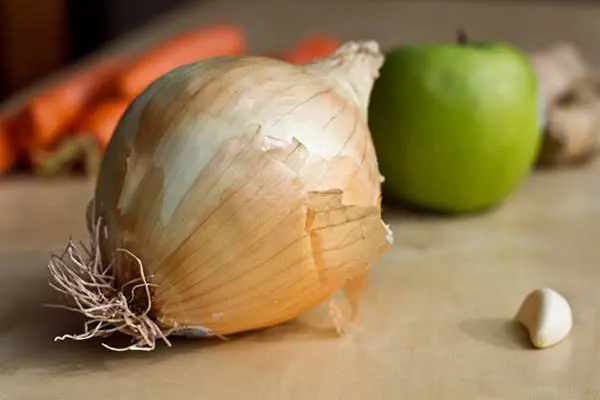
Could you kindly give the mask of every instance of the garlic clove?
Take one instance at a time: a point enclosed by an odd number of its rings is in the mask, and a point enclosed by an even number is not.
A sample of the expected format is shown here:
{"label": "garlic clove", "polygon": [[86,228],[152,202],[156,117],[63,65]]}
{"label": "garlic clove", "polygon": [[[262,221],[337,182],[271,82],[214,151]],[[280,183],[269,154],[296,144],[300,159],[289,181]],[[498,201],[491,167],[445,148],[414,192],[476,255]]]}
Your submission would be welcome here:
{"label": "garlic clove", "polygon": [[572,312],[570,306],[565,298],[561,294],[550,288],[542,288],[534,291],[529,294],[522,303],[516,315],[515,320],[520,323],[528,330],[530,338],[534,346],[538,348],[545,348],[550,347],[560,342],[567,337],[571,330],[572,326]]}

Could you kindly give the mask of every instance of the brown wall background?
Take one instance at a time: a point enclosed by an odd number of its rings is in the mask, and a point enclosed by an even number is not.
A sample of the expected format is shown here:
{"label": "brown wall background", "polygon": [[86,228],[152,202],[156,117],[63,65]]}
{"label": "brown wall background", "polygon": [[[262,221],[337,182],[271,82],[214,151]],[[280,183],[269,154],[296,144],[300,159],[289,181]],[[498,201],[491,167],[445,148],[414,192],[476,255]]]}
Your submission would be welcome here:
{"label": "brown wall background", "polygon": [[63,65],[68,59],[68,26],[66,2],[62,0],[0,0],[0,69],[1,73],[0,88],[3,95],[18,89],[41,76],[51,72]]}

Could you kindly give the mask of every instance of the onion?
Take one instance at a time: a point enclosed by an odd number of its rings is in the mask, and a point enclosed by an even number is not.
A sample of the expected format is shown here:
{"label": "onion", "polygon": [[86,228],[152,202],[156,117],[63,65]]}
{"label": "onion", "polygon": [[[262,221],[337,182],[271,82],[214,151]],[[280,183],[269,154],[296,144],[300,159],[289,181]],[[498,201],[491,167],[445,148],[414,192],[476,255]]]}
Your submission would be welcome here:
{"label": "onion", "polygon": [[130,335],[133,343],[123,349],[152,350],[160,338],[169,344],[169,335],[220,336],[282,324],[315,307],[343,287],[350,304],[348,318],[356,317],[357,295],[372,264],[391,242],[392,234],[381,218],[381,177],[366,118],[369,95],[384,59],[375,41],[347,42],[327,58],[300,66],[273,59],[253,56],[215,58],[181,66],[158,79],[133,101],[119,123],[105,153],[88,215],[91,244],[81,249],[70,241],[64,256],[53,256],[49,263],[52,286],[69,297],[74,304],[70,309],[83,313],[89,320],[83,333],[56,338],[84,339],[120,332]]}

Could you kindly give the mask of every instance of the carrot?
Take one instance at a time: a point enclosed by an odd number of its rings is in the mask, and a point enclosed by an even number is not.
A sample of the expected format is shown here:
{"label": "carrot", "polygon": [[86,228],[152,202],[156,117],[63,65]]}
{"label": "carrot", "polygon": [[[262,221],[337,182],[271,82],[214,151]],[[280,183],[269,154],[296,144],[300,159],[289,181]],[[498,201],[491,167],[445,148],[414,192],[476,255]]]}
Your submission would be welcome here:
{"label": "carrot", "polygon": [[31,147],[40,148],[48,148],[55,144],[64,131],[73,121],[78,114],[92,101],[101,96],[112,88],[118,72],[124,66],[124,59],[115,57],[103,61],[93,66],[72,74],[59,81],[50,87],[36,94],[23,105],[16,117],[21,131],[18,139],[21,150],[28,151]]}
{"label": "carrot", "polygon": [[141,54],[129,67],[124,70],[118,80],[117,85],[120,94],[131,98],[135,97],[157,78],[173,69],[188,63],[207,58],[236,55],[245,52],[246,41],[243,32],[237,27],[233,25],[219,24],[212,26],[186,31],[175,36]]}
{"label": "carrot", "polygon": [[17,154],[11,135],[12,132],[10,127],[11,121],[10,117],[0,116],[0,175],[5,173],[11,169],[15,165],[17,161]]}
{"label": "carrot", "polygon": [[88,133],[95,137],[102,151],[105,149],[121,117],[130,103],[130,99],[120,97],[109,98],[91,107],[79,116],[72,126],[71,131],[81,133]]}
{"label": "carrot", "polygon": [[297,43],[288,50],[282,53],[278,58],[293,64],[304,64],[329,55],[341,45],[342,41],[336,37],[323,34],[314,34],[306,37]]}

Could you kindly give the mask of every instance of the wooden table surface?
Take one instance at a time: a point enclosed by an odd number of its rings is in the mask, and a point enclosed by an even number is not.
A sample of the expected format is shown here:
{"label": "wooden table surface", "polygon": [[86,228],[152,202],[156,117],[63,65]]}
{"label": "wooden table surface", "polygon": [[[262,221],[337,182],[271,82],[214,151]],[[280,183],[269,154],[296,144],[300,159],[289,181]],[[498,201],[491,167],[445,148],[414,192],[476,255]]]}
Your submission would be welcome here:
{"label": "wooden table surface", "polygon": [[[290,324],[233,338],[230,342],[176,341],[173,348],[162,347],[151,353],[112,353],[94,343],[70,342],[53,343],[53,336],[80,327],[70,314],[41,307],[54,297],[47,285],[46,265],[49,252],[61,249],[70,235],[81,239],[85,236],[84,208],[92,193],[93,182],[77,180],[4,179],[0,184],[0,399],[227,399],[231,398],[282,399],[600,399],[600,267],[600,162],[582,169],[551,172],[537,170],[503,206],[485,214],[462,218],[425,217],[388,208],[385,217],[395,232],[395,244],[373,267],[371,284],[363,299],[359,321],[346,335],[337,338],[326,315],[321,308]],[[285,46],[305,32],[320,29],[350,38],[375,37],[386,47],[395,42],[451,39],[456,26],[467,26],[477,37],[511,40],[531,49],[563,38],[575,41],[593,62],[600,62],[596,38],[600,37],[600,7],[480,2],[468,3],[353,2],[293,4],[284,2],[241,7],[239,3],[213,2],[172,15],[114,45],[113,49],[134,48],[177,29],[221,17],[236,21],[247,29],[256,52]],[[532,350],[523,332],[510,321],[523,297],[532,289],[549,285],[564,294],[572,305],[575,324],[571,336],[558,346],[544,350]]]}

